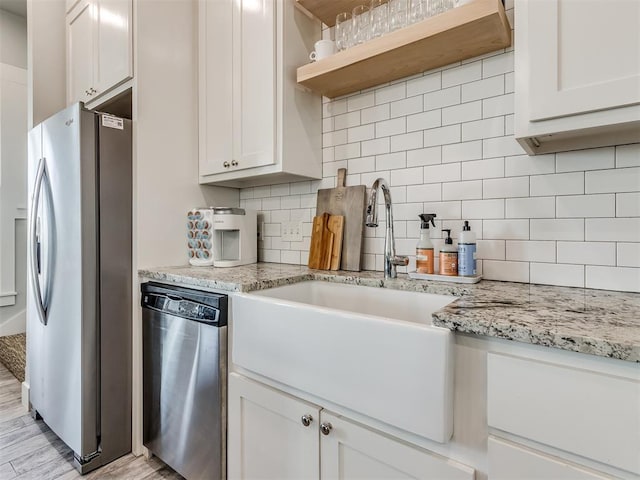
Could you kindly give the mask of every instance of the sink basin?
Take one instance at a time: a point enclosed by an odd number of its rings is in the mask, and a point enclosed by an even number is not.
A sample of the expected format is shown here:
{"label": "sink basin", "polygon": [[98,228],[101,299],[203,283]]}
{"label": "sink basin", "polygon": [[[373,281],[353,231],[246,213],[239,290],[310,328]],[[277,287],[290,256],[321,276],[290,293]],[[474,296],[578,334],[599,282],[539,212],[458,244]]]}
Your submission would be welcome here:
{"label": "sink basin", "polygon": [[431,313],[454,301],[456,297],[316,281],[308,281],[234,296],[232,300],[232,361],[236,365],[332,403],[418,435],[443,443],[450,439],[453,425],[453,334],[449,330],[431,325]]}

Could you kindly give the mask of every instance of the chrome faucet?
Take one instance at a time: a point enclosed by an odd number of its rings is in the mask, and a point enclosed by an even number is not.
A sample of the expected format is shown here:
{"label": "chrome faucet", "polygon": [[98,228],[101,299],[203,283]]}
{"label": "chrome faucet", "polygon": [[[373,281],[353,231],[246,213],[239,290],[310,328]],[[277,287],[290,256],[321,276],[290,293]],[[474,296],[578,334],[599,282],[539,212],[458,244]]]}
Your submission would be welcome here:
{"label": "chrome faucet", "polygon": [[397,278],[396,265],[407,266],[409,258],[405,256],[396,256],[393,224],[392,203],[390,191],[388,184],[383,178],[378,178],[373,184],[370,191],[366,211],[366,227],[378,227],[377,214],[377,196],[378,188],[381,188],[384,196],[385,204],[385,211],[386,225],[385,238],[384,279]]}

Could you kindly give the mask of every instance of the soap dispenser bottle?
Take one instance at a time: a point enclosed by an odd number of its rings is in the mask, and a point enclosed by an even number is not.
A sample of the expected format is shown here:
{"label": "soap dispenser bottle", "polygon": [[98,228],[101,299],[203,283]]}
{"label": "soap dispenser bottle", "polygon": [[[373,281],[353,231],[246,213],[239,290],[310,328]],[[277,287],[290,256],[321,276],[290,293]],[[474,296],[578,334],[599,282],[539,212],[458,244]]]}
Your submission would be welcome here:
{"label": "soap dispenser bottle", "polygon": [[435,227],[434,219],[437,214],[420,214],[419,216],[421,220],[420,237],[416,247],[416,273],[433,274],[434,272],[434,247],[430,238],[429,225],[431,223]]}
{"label": "soap dispenser bottle", "polygon": [[453,245],[453,241],[450,235],[451,233],[451,229],[442,229],[443,232],[447,232],[447,237],[444,246],[441,248],[439,257],[440,269],[439,271],[440,275],[451,276],[458,276],[458,254],[457,250]]}
{"label": "soap dispenser bottle", "polygon": [[474,233],[472,232],[468,221],[464,221],[464,226],[459,238],[458,247],[458,275],[463,276],[474,276],[477,274],[476,263],[476,238]]}

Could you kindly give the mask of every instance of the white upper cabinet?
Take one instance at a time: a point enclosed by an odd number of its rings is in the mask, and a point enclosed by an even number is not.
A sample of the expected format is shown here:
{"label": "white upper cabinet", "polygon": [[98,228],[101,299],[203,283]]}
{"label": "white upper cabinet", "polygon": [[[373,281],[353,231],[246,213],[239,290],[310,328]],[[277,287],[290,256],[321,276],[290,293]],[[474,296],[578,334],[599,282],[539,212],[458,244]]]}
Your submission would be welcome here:
{"label": "white upper cabinet", "polygon": [[320,23],[307,17],[296,8],[293,0],[199,0],[199,98],[200,102],[199,133],[200,183],[239,187],[321,177],[321,99],[296,85],[296,68],[306,62],[315,42],[320,38]]}
{"label": "white upper cabinet", "polygon": [[132,47],[132,0],[80,0],[67,15],[67,100],[69,104],[79,101],[88,103],[103,96],[131,78],[133,74]]}
{"label": "white upper cabinet", "polygon": [[528,153],[533,154],[626,143],[640,141],[640,2],[629,0],[610,0],[606,2],[594,0],[515,0],[516,104],[516,137]]}

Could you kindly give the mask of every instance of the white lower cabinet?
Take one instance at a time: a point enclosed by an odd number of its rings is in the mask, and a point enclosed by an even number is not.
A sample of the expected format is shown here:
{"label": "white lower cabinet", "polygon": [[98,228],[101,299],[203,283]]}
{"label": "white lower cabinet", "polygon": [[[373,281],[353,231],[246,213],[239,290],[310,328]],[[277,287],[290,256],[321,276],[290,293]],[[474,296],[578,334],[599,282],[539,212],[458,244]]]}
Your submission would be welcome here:
{"label": "white lower cabinet", "polygon": [[488,441],[489,471],[491,480],[573,480],[590,480],[611,478],[566,462],[558,458],[515,444],[491,436]]}
{"label": "white lower cabinet", "polygon": [[290,479],[294,480],[321,479],[395,479],[473,480],[475,470],[447,458],[417,447],[324,410],[320,407],[239,375],[232,372],[229,377],[228,404],[228,479]]}

